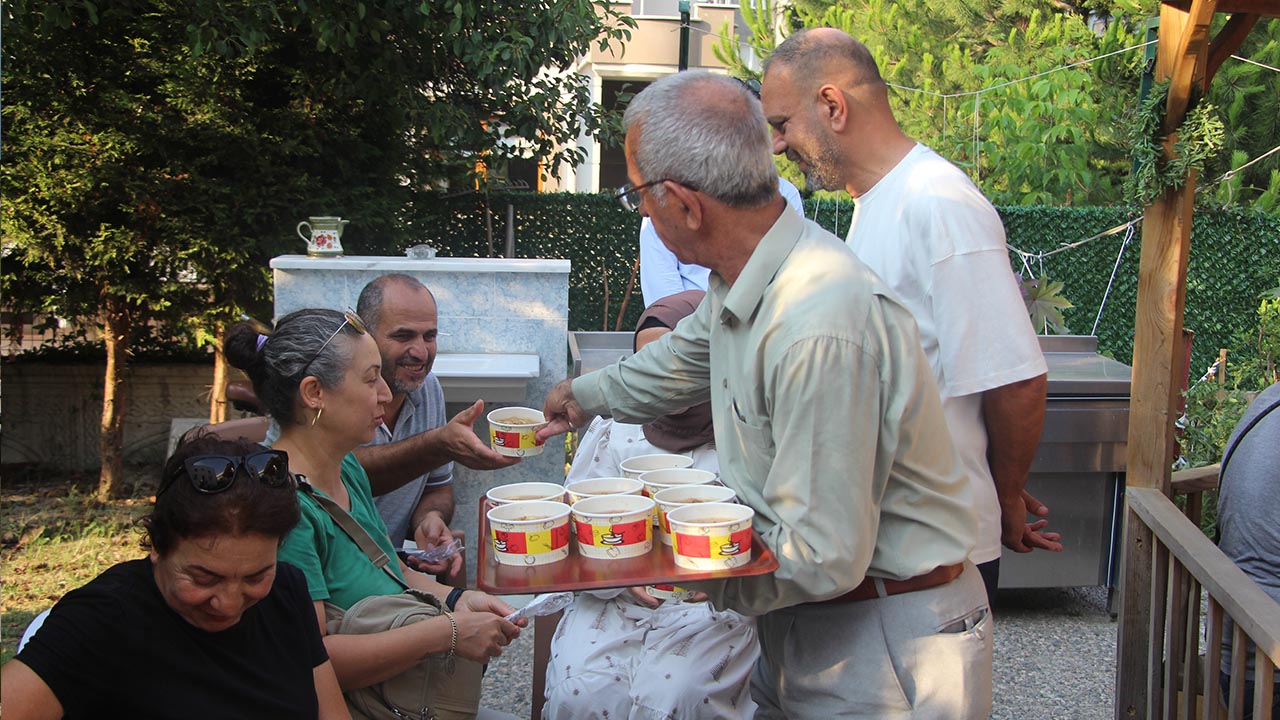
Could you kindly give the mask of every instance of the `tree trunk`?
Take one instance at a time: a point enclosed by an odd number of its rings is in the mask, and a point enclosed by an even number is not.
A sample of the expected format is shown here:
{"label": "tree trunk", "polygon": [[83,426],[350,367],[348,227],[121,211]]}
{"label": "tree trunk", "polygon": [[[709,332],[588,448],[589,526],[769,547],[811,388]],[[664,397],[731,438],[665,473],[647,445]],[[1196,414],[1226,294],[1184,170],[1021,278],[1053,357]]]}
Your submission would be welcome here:
{"label": "tree trunk", "polygon": [[228,379],[228,362],[222,350],[225,330],[219,334],[219,340],[215,345],[215,358],[213,381],[210,396],[210,409],[209,420],[210,424],[224,422],[227,418],[227,409],[226,390]]}
{"label": "tree trunk", "polygon": [[131,361],[132,318],[125,301],[119,298],[104,298],[104,311],[106,323],[105,343],[107,358],[104,385],[103,411],[100,428],[100,446],[101,468],[97,495],[100,500],[122,496],[124,485],[123,449],[123,429],[127,406],[126,377]]}

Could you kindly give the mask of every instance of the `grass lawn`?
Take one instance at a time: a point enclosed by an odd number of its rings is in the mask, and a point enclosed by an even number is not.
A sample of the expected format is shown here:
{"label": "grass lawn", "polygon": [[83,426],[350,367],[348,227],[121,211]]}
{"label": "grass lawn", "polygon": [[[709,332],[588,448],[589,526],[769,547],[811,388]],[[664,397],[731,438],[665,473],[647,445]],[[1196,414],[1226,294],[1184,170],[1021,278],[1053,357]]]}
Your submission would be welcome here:
{"label": "grass lawn", "polygon": [[11,659],[24,629],[37,614],[53,605],[65,593],[84,584],[115,563],[145,556],[140,544],[142,537],[134,522],[148,511],[152,501],[154,469],[133,470],[128,478],[134,483],[134,497],[100,504],[92,498],[98,475],[59,473],[6,467],[0,496],[0,662]]}

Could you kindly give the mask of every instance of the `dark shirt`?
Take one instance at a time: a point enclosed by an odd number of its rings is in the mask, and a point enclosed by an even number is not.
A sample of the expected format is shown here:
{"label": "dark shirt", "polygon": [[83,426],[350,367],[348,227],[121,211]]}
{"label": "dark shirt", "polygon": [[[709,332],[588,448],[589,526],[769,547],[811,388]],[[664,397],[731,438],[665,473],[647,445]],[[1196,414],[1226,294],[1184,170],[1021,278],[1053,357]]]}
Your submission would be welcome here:
{"label": "dark shirt", "polygon": [[[1242,570],[1276,601],[1280,603],[1280,406],[1280,383],[1276,383],[1261,392],[1248,408],[1228,441],[1228,448],[1235,447],[1222,469],[1218,502],[1219,548]],[[1233,623],[1229,616],[1224,626],[1221,671],[1230,672]],[[1247,655],[1248,677],[1252,680],[1254,667],[1253,646],[1251,642]],[[1280,675],[1275,683],[1280,687]]]}
{"label": "dark shirt", "polygon": [[118,564],[58,602],[40,629],[16,658],[28,666],[47,684],[64,707],[65,717],[194,718],[317,718],[318,711],[312,669],[328,660],[304,578],[298,569],[280,562],[270,594],[246,611],[237,625],[219,633],[204,632],[185,621],[167,605],[154,581],[151,561],[143,559]]}

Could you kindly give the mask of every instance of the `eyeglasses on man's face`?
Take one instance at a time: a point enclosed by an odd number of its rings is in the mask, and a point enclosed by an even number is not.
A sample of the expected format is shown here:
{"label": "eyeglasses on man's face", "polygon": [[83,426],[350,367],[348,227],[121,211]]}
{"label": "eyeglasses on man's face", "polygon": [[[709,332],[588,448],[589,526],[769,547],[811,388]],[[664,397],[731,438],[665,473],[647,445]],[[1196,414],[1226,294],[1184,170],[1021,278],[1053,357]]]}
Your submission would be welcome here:
{"label": "eyeglasses on man's face", "polygon": [[[288,468],[288,455],[282,450],[264,450],[243,456],[201,455],[188,458],[183,461],[183,468],[193,487],[202,494],[215,494],[230,489],[237,477],[237,470],[242,468],[250,478],[273,488],[288,486],[296,487],[296,483]],[[173,473],[157,491],[157,497],[163,494],[177,479],[180,473]]]}
{"label": "eyeglasses on man's face", "polygon": [[639,212],[642,198],[639,191],[664,182],[675,182],[691,190],[698,191],[693,185],[669,178],[664,178],[637,185],[627,183],[619,190],[616,196],[623,207],[632,212]]}
{"label": "eyeglasses on man's face", "polygon": [[325,341],[316,352],[300,370],[299,375],[304,374],[307,369],[322,354],[325,349],[332,341],[348,325],[352,326],[360,335],[367,335],[369,332],[365,323],[353,309],[348,308],[344,315],[344,320],[338,327]]}

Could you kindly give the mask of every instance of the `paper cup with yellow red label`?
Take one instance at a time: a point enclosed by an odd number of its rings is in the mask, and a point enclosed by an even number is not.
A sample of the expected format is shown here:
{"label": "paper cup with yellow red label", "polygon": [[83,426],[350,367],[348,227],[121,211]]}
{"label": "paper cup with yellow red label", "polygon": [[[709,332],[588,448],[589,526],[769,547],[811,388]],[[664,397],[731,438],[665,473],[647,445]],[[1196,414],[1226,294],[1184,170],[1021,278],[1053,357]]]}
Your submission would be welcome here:
{"label": "paper cup with yellow red label", "polygon": [[562,502],[538,501],[522,501],[500,505],[489,510],[486,515],[489,521],[491,541],[499,564],[521,566],[542,565],[566,559],[569,553],[570,507]]}
{"label": "paper cup with yellow red label", "polygon": [[651,497],[657,493],[668,488],[693,486],[710,484],[717,479],[717,474],[707,470],[691,468],[673,468],[648,471],[641,474],[639,480],[645,485],[645,493]]}
{"label": "paper cup with yellow red label", "polygon": [[[652,497],[657,493],[668,488],[710,484],[717,479],[717,475],[710,471],[691,468],[669,468],[647,471],[641,474],[639,479],[645,486],[644,495]],[[655,510],[653,521],[656,526],[660,521],[658,509],[655,504]]]}
{"label": "paper cup with yellow red label", "polygon": [[687,504],[708,503],[712,502],[729,503],[736,501],[736,493],[730,488],[720,485],[702,485],[669,487],[652,495],[658,506],[659,520],[659,538],[663,544],[670,546],[672,542],[667,514],[673,509]]}
{"label": "paper cup with yellow red label", "polygon": [[572,518],[579,551],[584,557],[599,559],[614,559],[640,556],[652,551],[653,535],[651,521],[655,501],[641,495],[609,495],[582,499],[572,505]]}
{"label": "paper cup with yellow red label", "polygon": [[485,496],[491,505],[501,505],[516,502],[540,500],[564,503],[564,487],[556,483],[542,482],[522,482],[493,487],[487,491]]}
{"label": "paper cup with yellow red label", "polygon": [[541,411],[524,407],[506,407],[491,411],[487,416],[490,427],[491,445],[496,452],[502,455],[516,457],[536,456],[543,452],[544,443],[536,439],[535,433],[545,425],[545,417]]}
{"label": "paper cup with yellow red label", "polygon": [[579,480],[569,483],[564,487],[568,493],[570,505],[588,497],[593,497],[611,495],[642,495],[643,485],[639,480],[621,477],[601,477]]}
{"label": "paper cup with yellow red label", "polygon": [[667,513],[673,540],[674,559],[678,567],[699,570],[718,570],[735,568],[750,562],[752,550],[752,529],[753,509],[746,505],[726,503],[697,503],[676,508]]}
{"label": "paper cup with yellow red label", "polygon": [[664,600],[687,600],[696,596],[696,591],[669,584],[660,584],[647,586],[645,588],[646,593],[652,597]]}
{"label": "paper cup with yellow red label", "polygon": [[633,457],[622,461],[619,466],[624,476],[629,478],[638,479],[641,473],[653,470],[676,468],[687,468],[693,466],[693,458],[677,454],[648,454]]}

